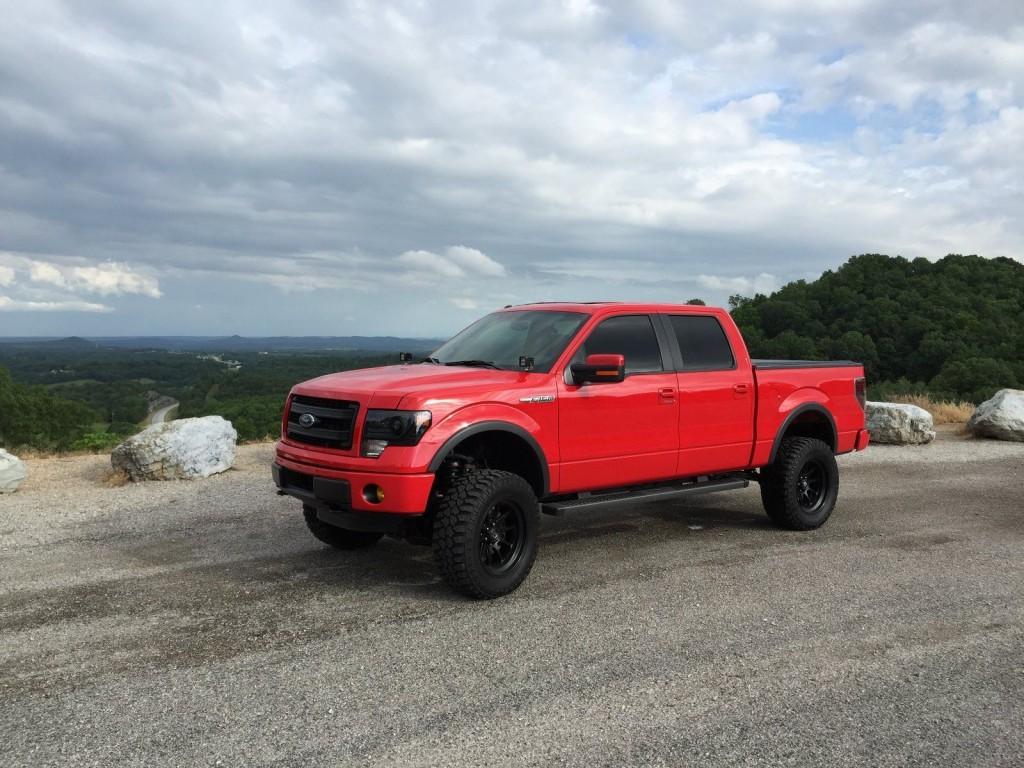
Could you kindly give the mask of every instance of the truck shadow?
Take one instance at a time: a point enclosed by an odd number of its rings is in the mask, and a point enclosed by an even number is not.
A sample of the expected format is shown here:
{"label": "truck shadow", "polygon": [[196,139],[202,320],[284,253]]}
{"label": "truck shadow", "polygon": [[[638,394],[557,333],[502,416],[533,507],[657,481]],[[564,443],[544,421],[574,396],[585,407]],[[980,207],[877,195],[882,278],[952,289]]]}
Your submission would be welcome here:
{"label": "truck shadow", "polygon": [[733,531],[769,529],[773,527],[765,515],[721,506],[701,506],[666,502],[647,505],[633,509],[622,509],[584,513],[557,518],[543,517],[541,543],[559,543],[598,538],[617,534],[634,533],[639,538],[649,537],[654,544],[667,538],[684,538],[702,530],[720,530]]}

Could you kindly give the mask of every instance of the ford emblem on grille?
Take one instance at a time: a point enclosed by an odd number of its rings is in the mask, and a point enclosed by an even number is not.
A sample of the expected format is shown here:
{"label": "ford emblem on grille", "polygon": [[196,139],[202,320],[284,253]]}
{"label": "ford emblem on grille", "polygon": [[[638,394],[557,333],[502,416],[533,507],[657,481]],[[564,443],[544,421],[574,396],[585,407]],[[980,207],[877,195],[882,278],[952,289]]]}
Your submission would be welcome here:
{"label": "ford emblem on grille", "polygon": [[308,413],[304,413],[300,416],[298,421],[301,426],[307,428],[311,427],[317,423],[317,418],[313,414],[306,412]]}

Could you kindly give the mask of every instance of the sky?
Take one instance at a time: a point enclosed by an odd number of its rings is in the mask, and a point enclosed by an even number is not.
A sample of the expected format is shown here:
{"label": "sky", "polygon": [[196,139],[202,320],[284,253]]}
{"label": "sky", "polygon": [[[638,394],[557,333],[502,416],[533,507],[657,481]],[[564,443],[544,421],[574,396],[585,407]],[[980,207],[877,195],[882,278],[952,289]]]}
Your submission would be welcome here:
{"label": "sky", "polygon": [[537,300],[703,300],[723,305],[729,295],[771,291],[794,279],[812,279],[861,252],[937,259],[950,252],[1024,258],[1024,4],[1017,0],[825,0],[474,2],[119,0],[92,3],[0,0],[0,335],[449,335],[492,308]]}

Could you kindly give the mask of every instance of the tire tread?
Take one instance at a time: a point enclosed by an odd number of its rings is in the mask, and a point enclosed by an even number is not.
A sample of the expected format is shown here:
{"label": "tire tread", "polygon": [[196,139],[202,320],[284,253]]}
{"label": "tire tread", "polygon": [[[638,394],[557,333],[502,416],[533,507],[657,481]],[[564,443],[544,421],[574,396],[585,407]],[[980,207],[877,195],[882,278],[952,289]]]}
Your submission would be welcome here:
{"label": "tire tread", "polygon": [[532,489],[521,476],[505,471],[482,469],[470,473],[456,481],[447,491],[437,510],[433,526],[433,545],[436,561],[444,579],[455,590],[468,596],[480,599],[497,597],[515,590],[529,574],[536,556],[536,546],[528,547],[527,560],[519,567],[515,580],[496,591],[478,579],[469,561],[469,556],[476,546],[473,536],[476,516],[487,500],[503,490],[513,493],[526,493],[535,503],[525,512],[533,517],[534,530],[536,529],[538,512]]}
{"label": "tire tread", "polygon": [[[784,438],[773,463],[762,470],[761,483],[761,495],[764,508],[768,516],[776,525],[790,530],[805,531],[820,527],[830,516],[831,510],[819,521],[809,521],[792,498],[790,498],[790,489],[795,488],[798,475],[810,453],[817,451],[825,451],[834,463],[834,457],[829,446],[822,441],[814,438],[800,437]],[[835,491],[838,492],[838,474],[834,473]]]}

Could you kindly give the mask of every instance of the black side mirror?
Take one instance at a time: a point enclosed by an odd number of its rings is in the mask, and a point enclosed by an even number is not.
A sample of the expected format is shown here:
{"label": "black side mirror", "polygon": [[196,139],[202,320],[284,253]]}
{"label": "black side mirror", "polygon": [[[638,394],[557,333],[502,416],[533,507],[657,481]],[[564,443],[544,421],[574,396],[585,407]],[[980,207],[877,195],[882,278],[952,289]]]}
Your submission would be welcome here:
{"label": "black side mirror", "polygon": [[574,384],[581,385],[585,383],[614,383],[623,381],[625,377],[625,357],[620,354],[593,354],[587,356],[584,363],[573,363],[570,367],[570,371]]}

